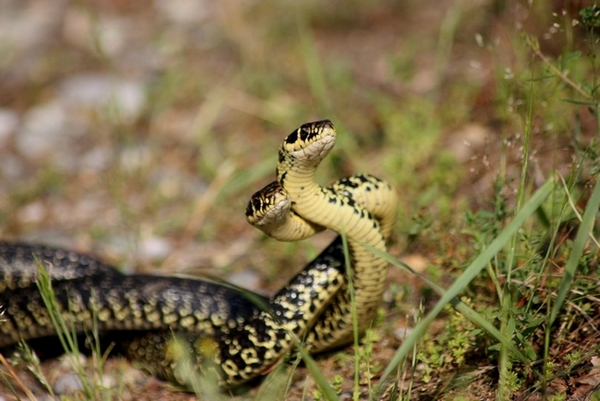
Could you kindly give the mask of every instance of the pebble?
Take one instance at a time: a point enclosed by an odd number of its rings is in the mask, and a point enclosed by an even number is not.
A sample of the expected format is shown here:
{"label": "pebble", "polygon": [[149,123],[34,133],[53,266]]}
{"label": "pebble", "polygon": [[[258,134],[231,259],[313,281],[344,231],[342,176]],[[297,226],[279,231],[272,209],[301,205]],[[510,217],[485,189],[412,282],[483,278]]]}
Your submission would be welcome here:
{"label": "pebble", "polygon": [[412,333],[413,329],[414,328],[408,327],[399,327],[394,330],[394,335],[397,340],[403,341]]}
{"label": "pebble", "polygon": [[103,170],[109,166],[112,159],[112,155],[110,149],[103,147],[97,146],[83,155],[81,159],[81,166],[82,168],[94,171],[99,171]]}
{"label": "pebble", "polygon": [[24,223],[35,223],[39,222],[45,218],[47,214],[47,210],[44,204],[40,201],[36,201],[20,208],[17,213],[20,221]]}
{"label": "pebble", "polygon": [[414,253],[402,256],[400,260],[407,265],[413,270],[420,273],[424,273],[431,262],[423,255]]}
{"label": "pebble", "polygon": [[0,173],[2,177],[14,180],[23,176],[25,172],[22,161],[18,158],[13,155],[3,155],[0,159]]}
{"label": "pebble", "polygon": [[77,374],[70,372],[72,373],[67,373],[58,377],[53,386],[54,392],[58,395],[64,395],[71,394],[75,392],[83,390],[83,385]]}
{"label": "pebble", "polygon": [[131,121],[138,117],[142,111],[146,101],[146,96],[143,84],[137,81],[123,78],[118,78],[107,74],[91,73],[83,73],[66,79],[59,85],[60,97],[70,108],[83,110],[87,109],[102,110],[114,112],[111,116],[117,120]]}
{"label": "pebble", "polygon": [[141,145],[139,146],[133,146],[121,149],[119,159],[120,164],[120,168],[128,172],[133,172],[138,169],[143,169],[151,165],[153,160],[151,150],[146,146]]}
{"label": "pebble", "polygon": [[262,281],[259,275],[255,271],[243,270],[245,271],[236,272],[229,275],[225,280],[236,286],[238,286],[251,291],[255,291],[259,288]]}
{"label": "pebble", "polygon": [[67,130],[67,113],[62,104],[58,101],[51,101],[49,102],[32,108],[23,116],[23,123],[15,138],[15,144],[18,150],[22,155],[31,160],[39,159],[56,152],[65,147],[65,133]]}
{"label": "pebble", "polygon": [[166,198],[171,199],[183,196],[200,196],[206,192],[208,185],[201,177],[183,172],[166,166],[161,166],[161,169],[154,169],[151,176],[151,185],[157,193]]}
{"label": "pebble", "polygon": [[484,146],[486,138],[491,136],[492,134],[491,130],[480,124],[471,123],[464,126],[457,131],[450,142],[447,147],[450,152],[454,154],[456,160],[460,163],[466,162],[471,158],[473,154],[477,153],[482,146]]}
{"label": "pebble", "polygon": [[82,366],[87,366],[87,357],[82,354],[65,354],[60,357],[60,368],[65,370],[69,369],[75,364]]}
{"label": "pebble", "polygon": [[138,250],[138,256],[140,259],[152,261],[159,261],[165,259],[173,250],[171,243],[165,238],[152,236],[148,238],[143,239],[139,245]]}
{"label": "pebble", "polygon": [[62,0],[48,0],[41,2],[25,2],[17,1],[2,3],[5,7],[0,14],[0,40],[4,44],[6,49],[17,48],[21,50],[26,49],[34,48],[51,36],[51,33],[64,10],[66,2]]}
{"label": "pebble", "polygon": [[114,388],[118,385],[117,380],[112,374],[108,374],[104,373],[101,378],[101,386],[108,389],[110,388]]}
{"label": "pebble", "polygon": [[15,132],[19,123],[19,118],[16,112],[9,109],[4,109],[0,108],[0,147],[4,146],[4,145],[12,133]]}
{"label": "pebble", "polygon": [[198,25],[199,21],[209,18],[211,14],[210,6],[213,2],[194,0],[155,0],[155,5],[159,10],[163,11],[165,16],[175,24],[190,25]]}
{"label": "pebble", "polygon": [[103,18],[98,21],[97,32],[98,40],[104,52],[110,56],[115,57],[123,53],[127,45],[127,39],[126,34],[128,27],[128,20],[125,18],[117,18],[114,17],[110,18]]}

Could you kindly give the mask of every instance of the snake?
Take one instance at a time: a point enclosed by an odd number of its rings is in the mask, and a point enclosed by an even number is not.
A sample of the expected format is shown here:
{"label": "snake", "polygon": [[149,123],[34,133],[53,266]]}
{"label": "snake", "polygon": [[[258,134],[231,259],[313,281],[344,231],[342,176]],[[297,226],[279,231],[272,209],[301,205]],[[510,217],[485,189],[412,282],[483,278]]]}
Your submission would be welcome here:
{"label": "snake", "polygon": [[[286,137],[279,150],[279,158],[276,171],[277,181],[285,190],[292,201],[292,209],[304,219],[347,236],[352,260],[352,278],[354,297],[348,287],[349,282],[345,281],[341,290],[308,335],[307,342],[319,344],[312,349],[317,352],[341,346],[353,340],[353,320],[352,305],[355,305],[359,333],[364,332],[373,319],[382,298],[387,277],[387,262],[371,251],[369,247],[385,252],[387,239],[391,232],[396,216],[397,200],[390,185],[371,176],[360,176],[343,179],[331,188],[321,186],[314,179],[319,164],[335,145],[337,133],[332,122],[327,119],[303,125]],[[362,185],[366,185],[363,191],[355,190]],[[375,192],[372,202],[368,192]]]}
{"label": "snake", "polygon": [[[354,301],[361,333],[369,325],[380,302],[385,285],[388,264],[371,253],[367,246],[383,250],[393,228],[396,208],[395,193],[388,183],[366,174],[347,177],[325,188],[314,181],[314,171],[335,144],[335,129],[329,119],[303,125],[286,137],[280,148],[275,181],[253,195],[245,212],[249,222],[274,238],[287,241],[305,238],[328,228],[348,236],[351,271],[347,273],[342,238],[338,237],[319,255],[272,296],[264,297],[222,283],[193,278],[139,274],[126,275],[92,256],[57,248],[26,243],[0,242],[0,304],[4,313],[0,325],[0,349],[22,341],[56,334],[56,330],[36,283],[39,265],[43,265],[49,274],[57,304],[64,318],[78,331],[97,330],[122,334],[124,352],[160,377],[185,386],[190,382],[177,369],[178,356],[173,347],[173,337],[182,338],[194,353],[194,367],[202,372],[208,357],[223,389],[235,387],[271,369],[297,343],[304,342],[312,352],[319,352],[350,343],[353,334],[351,310]],[[350,300],[349,273],[354,291],[354,300]]]}

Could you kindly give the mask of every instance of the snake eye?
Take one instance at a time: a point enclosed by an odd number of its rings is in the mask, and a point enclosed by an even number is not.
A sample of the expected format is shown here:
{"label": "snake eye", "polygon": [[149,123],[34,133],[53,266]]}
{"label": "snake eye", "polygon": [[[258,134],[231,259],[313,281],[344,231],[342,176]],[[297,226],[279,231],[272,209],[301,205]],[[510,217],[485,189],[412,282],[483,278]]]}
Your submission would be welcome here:
{"label": "snake eye", "polygon": [[247,206],[245,214],[248,218],[254,215],[256,210],[257,211],[261,209],[262,203],[260,199],[257,195],[256,192],[251,198],[247,205]]}
{"label": "snake eye", "polygon": [[333,124],[330,120],[327,119],[303,124],[298,129],[294,131],[285,138],[285,143],[294,145],[299,139],[304,142],[311,140],[315,136],[320,134],[326,129],[335,129]]}
{"label": "snake eye", "polygon": [[298,139],[298,132],[302,130],[302,127],[300,127],[300,128],[294,131],[285,138],[285,142],[288,144],[294,144]]}
{"label": "snake eye", "polygon": [[313,130],[314,133],[321,133],[323,130],[328,129],[335,129],[333,123],[328,119],[324,119],[326,120],[322,120],[311,123]]}
{"label": "snake eye", "polygon": [[309,140],[315,133],[313,125],[306,127],[305,126],[301,127],[300,132],[300,139],[305,142],[305,141]]}

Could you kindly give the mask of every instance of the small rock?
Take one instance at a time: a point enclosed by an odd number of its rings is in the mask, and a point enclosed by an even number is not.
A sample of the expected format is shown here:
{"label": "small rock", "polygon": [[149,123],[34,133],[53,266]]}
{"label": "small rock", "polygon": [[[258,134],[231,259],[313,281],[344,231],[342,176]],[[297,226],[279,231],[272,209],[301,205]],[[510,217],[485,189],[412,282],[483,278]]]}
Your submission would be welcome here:
{"label": "small rock", "polygon": [[166,17],[176,24],[191,25],[198,25],[200,21],[207,19],[210,15],[210,11],[209,6],[213,3],[211,2],[194,0],[155,0],[156,7],[163,12]]}
{"label": "small rock", "polygon": [[238,286],[248,290],[254,291],[258,289],[260,284],[262,280],[257,273],[249,270],[242,271],[230,274],[227,278],[227,281],[236,286]]}
{"label": "small rock", "polygon": [[168,199],[171,199],[187,195],[192,196],[200,196],[206,192],[208,185],[202,178],[195,175],[192,175],[163,165],[158,169],[154,169],[151,178],[151,186],[162,196]]}
{"label": "small rock", "polygon": [[32,49],[52,37],[52,31],[55,27],[64,11],[67,2],[59,0],[51,0],[42,2],[11,2],[20,5],[11,10],[9,2],[2,2],[3,9],[0,15],[0,40],[4,44],[9,44],[5,49],[17,48],[21,52]]}
{"label": "small rock", "polygon": [[3,155],[0,158],[0,172],[3,177],[11,179],[16,179],[24,175],[25,171],[22,161],[18,158],[12,155]]}
{"label": "small rock", "polygon": [[60,368],[66,370],[70,370],[74,363],[80,366],[87,366],[87,357],[82,354],[63,354],[60,359]]}
{"label": "small rock", "polygon": [[21,128],[15,138],[15,143],[18,150],[22,155],[29,159],[33,160],[41,158],[50,153],[54,153],[64,147],[65,135],[67,131],[67,114],[62,104],[56,101],[54,101],[32,108],[25,114]]}
{"label": "small rock", "polygon": [[152,152],[148,147],[144,146],[138,146],[136,147],[129,147],[121,150],[119,159],[120,163],[120,167],[125,171],[130,172],[147,167],[152,163]]}
{"label": "small rock", "polygon": [[37,201],[29,204],[21,208],[18,212],[18,216],[20,221],[24,223],[34,223],[39,222],[45,218],[47,213],[46,207],[41,201]]}
{"label": "small rock", "polygon": [[401,257],[401,261],[407,265],[412,269],[417,272],[421,273],[425,272],[429,264],[429,260],[422,255],[418,254],[409,254]]}
{"label": "small rock", "polygon": [[111,161],[111,153],[109,149],[101,147],[96,147],[83,155],[81,162],[81,167],[85,168],[90,170],[99,171],[103,170],[109,166]]}
{"label": "small rock", "polygon": [[64,395],[71,394],[75,392],[83,390],[83,385],[77,374],[73,373],[68,373],[58,377],[53,386],[53,391],[58,395]]}
{"label": "small rock", "polygon": [[19,118],[16,112],[8,109],[0,109],[0,147],[2,147],[11,134],[16,131],[16,129],[19,123]]}
{"label": "small rock", "polygon": [[157,261],[165,259],[173,250],[173,248],[168,240],[164,238],[158,237],[151,237],[149,238],[143,239],[139,246],[138,255],[141,259],[153,261]]}
{"label": "small rock", "polygon": [[106,18],[106,17],[99,20],[97,26],[97,36],[103,50],[107,55],[115,57],[124,51],[127,43],[126,32],[131,23],[125,18]]}
{"label": "small rock", "polygon": [[471,157],[480,147],[484,145],[486,138],[491,135],[491,131],[485,126],[478,124],[468,124],[459,129],[452,138],[452,141],[448,144],[448,148],[454,155],[457,161],[461,163],[468,161]]}
{"label": "small rock", "polygon": [[81,74],[67,79],[60,84],[60,91],[62,100],[71,108],[109,109],[111,111],[115,111],[114,117],[118,119],[132,120],[138,117],[141,112],[146,100],[145,90],[142,84],[138,82],[110,76],[103,74],[91,74]]}
{"label": "small rock", "polygon": [[399,327],[394,330],[394,335],[396,339],[400,341],[404,341],[412,332],[414,328],[408,327]]}
{"label": "small rock", "polygon": [[102,387],[108,389],[117,387],[118,383],[116,378],[112,374],[108,374],[104,373],[101,378],[101,383],[100,383]]}

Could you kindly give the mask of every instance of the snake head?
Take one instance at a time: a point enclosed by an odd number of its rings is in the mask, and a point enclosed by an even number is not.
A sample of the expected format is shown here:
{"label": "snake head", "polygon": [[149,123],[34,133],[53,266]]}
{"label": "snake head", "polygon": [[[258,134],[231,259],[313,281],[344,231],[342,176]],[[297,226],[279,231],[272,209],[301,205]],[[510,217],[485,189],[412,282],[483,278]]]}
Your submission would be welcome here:
{"label": "snake head", "polygon": [[335,143],[337,135],[333,123],[328,119],[304,124],[287,136],[283,142],[279,152],[280,161],[291,158],[294,162],[314,166],[318,165],[325,157],[333,147]]}
{"label": "snake head", "polygon": [[253,194],[246,208],[246,216],[247,220],[250,224],[259,228],[264,227],[274,227],[283,224],[287,214],[290,210],[291,202],[286,193],[279,183],[275,181]]}

